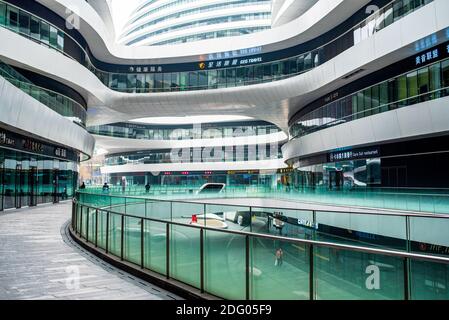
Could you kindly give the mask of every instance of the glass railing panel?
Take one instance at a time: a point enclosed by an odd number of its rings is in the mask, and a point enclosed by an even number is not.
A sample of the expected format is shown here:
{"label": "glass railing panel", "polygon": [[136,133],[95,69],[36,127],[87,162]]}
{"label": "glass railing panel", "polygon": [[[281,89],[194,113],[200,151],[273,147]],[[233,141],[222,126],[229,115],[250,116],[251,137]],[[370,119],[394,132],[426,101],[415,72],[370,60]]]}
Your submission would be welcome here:
{"label": "glass railing panel", "polygon": [[321,300],[404,300],[404,263],[402,258],[330,248],[322,247],[314,247],[314,299]]}
{"label": "glass railing panel", "polygon": [[410,260],[410,273],[409,277],[410,281],[410,298],[413,300],[449,300],[449,290],[448,286],[449,280],[449,265],[446,264],[428,261],[414,260]]}
{"label": "glass railing panel", "polygon": [[109,247],[109,252],[118,257],[121,257],[121,234],[122,230],[121,219],[122,215],[118,214],[110,213],[109,239],[108,243]]}
{"label": "glass railing panel", "polygon": [[315,236],[315,240],[329,242],[355,245],[360,246],[377,247],[401,250],[407,250],[406,238],[407,240],[406,216],[401,216],[366,214],[362,214],[339,212],[324,212],[320,211],[316,213]]}
{"label": "glass railing panel", "polygon": [[196,288],[200,288],[200,229],[174,225],[170,225],[170,277],[193,286]]}
{"label": "glass railing panel", "polygon": [[305,211],[281,208],[268,208],[252,207],[252,211],[253,215],[251,232],[266,234],[279,235],[296,238],[307,239],[312,239],[314,220],[312,211]]}
{"label": "glass railing panel", "polygon": [[246,288],[245,237],[228,233],[204,230],[204,281],[205,291],[207,292],[226,299],[239,300],[244,300],[246,296]]}
{"label": "glass railing panel", "polygon": [[167,239],[166,230],[166,224],[164,223],[156,222],[148,220],[144,220],[144,267],[153,271],[166,275],[166,256],[167,251],[166,243]]}
{"label": "glass railing panel", "polygon": [[82,206],[78,205],[76,207],[76,228],[77,232],[80,232],[82,227],[81,221],[82,211],[83,210]]}
{"label": "glass railing panel", "polygon": [[251,211],[250,207],[236,206],[231,205],[213,204],[206,204],[205,206],[206,218],[210,220],[222,221],[225,226],[231,230],[242,230],[249,229],[246,231],[249,231],[251,223]]}
{"label": "glass railing panel", "polygon": [[106,249],[106,238],[107,218],[107,212],[102,210],[98,210],[98,224],[97,243],[98,247],[103,248],[101,249]]}
{"label": "glass railing panel", "polygon": [[123,237],[124,243],[124,250],[123,254],[124,260],[134,263],[141,266],[141,240],[142,230],[141,219],[137,218],[129,217],[125,217],[124,220],[124,239]]}
{"label": "glass railing panel", "polygon": [[86,238],[87,232],[87,220],[88,210],[90,210],[86,207],[83,207],[81,211],[80,231],[81,237]]}
{"label": "glass railing panel", "polygon": [[126,214],[134,216],[143,217],[145,216],[145,199],[141,198],[134,198],[134,194],[133,197],[127,197],[126,200]]}
{"label": "glass railing panel", "polygon": [[148,218],[164,220],[171,220],[171,204],[169,201],[147,200],[145,202],[145,211],[144,216]]}
{"label": "glass railing panel", "polygon": [[436,255],[449,256],[449,236],[448,232],[449,228],[449,218],[415,217],[409,217],[410,229],[410,250],[417,253],[424,254],[431,254]]}
{"label": "glass railing panel", "polygon": [[126,213],[126,201],[127,201],[126,197],[122,196],[111,196],[113,197],[108,197],[110,198],[110,202],[111,210],[115,212],[122,213]]}
{"label": "glass railing panel", "polygon": [[192,216],[196,216],[197,222],[202,224],[204,221],[204,215],[205,205],[197,203],[179,202],[174,201],[172,204],[172,210],[171,212],[172,222],[187,223],[193,222],[195,218]]}
{"label": "glass railing panel", "polygon": [[252,235],[250,243],[250,298],[253,300],[305,300],[309,299],[309,277],[310,273],[309,260],[309,250],[307,245],[299,244],[295,244],[283,241],[262,238]]}
{"label": "glass railing panel", "polygon": [[87,229],[88,236],[89,242],[93,243],[95,241],[96,223],[96,209],[89,209],[88,212],[87,216],[88,220],[86,223],[88,222]]}

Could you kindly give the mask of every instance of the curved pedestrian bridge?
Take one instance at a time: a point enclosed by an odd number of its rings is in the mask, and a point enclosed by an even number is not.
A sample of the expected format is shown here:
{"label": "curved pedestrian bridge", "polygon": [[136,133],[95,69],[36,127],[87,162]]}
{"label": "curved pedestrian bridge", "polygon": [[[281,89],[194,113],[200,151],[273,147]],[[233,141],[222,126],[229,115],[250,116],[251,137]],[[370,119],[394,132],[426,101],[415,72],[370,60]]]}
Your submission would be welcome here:
{"label": "curved pedestrian bridge", "polygon": [[[263,199],[201,199],[177,200],[152,198],[148,195],[129,196],[88,192],[77,193],[77,201],[73,211],[72,228],[76,236],[96,245],[98,253],[114,257],[139,269],[152,271],[194,291],[227,299],[448,299],[447,279],[449,259],[448,215],[361,208],[333,208],[329,206]],[[283,250],[282,263],[276,263],[276,251]]]}

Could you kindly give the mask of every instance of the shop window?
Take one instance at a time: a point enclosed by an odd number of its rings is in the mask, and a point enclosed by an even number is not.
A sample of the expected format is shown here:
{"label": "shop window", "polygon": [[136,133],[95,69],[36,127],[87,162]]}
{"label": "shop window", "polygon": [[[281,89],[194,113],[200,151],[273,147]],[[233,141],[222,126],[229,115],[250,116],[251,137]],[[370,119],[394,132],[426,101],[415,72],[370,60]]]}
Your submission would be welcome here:
{"label": "shop window", "polygon": [[64,48],[64,34],[63,32],[58,30],[57,35],[57,48],[62,51]]}
{"label": "shop window", "polygon": [[418,83],[418,88],[419,100],[420,102],[429,100],[429,96],[425,94],[430,91],[429,90],[429,69],[426,67],[419,70],[418,71],[418,77],[417,75]]}
{"label": "shop window", "polygon": [[179,73],[172,73],[171,76],[171,83],[170,85],[172,90],[178,90],[179,86]]}
{"label": "shop window", "polygon": [[19,10],[10,6],[7,6],[7,26],[14,30],[18,30],[18,24],[19,14]]}
{"label": "shop window", "polygon": [[6,21],[6,4],[1,2],[0,3],[0,25],[5,25]]}
{"label": "shop window", "polygon": [[136,89],[136,75],[134,74],[129,74],[127,75],[127,79],[126,88],[128,89],[127,92],[134,93]]}
{"label": "shop window", "polygon": [[51,26],[50,27],[50,45],[55,48],[59,47],[58,46],[58,40],[57,29],[55,27]]}
{"label": "shop window", "polygon": [[46,23],[42,21],[40,23],[40,38],[43,43],[49,44],[50,40],[50,26]]}
{"label": "shop window", "polygon": [[236,69],[236,84],[238,85],[243,83],[244,81],[244,76],[245,76],[244,72],[244,68],[241,67]]}
{"label": "shop window", "polygon": [[440,63],[436,63],[436,64],[429,66],[429,90],[433,92],[431,96],[433,98],[431,99],[439,98],[441,93],[440,91],[435,91],[441,89],[441,65]]}
{"label": "shop window", "polygon": [[21,33],[29,35],[30,33],[30,16],[26,13],[22,11],[20,11],[19,14],[19,28]]}
{"label": "shop window", "polygon": [[408,98],[404,105],[416,104],[418,100],[417,95],[418,97],[418,84],[417,71],[415,71],[408,74],[407,75],[407,96]]}
{"label": "shop window", "polygon": [[30,24],[30,34],[32,38],[39,40],[40,36],[40,25],[39,20],[33,17],[31,17]]}
{"label": "shop window", "polygon": [[304,70],[308,70],[312,68],[312,55],[313,54],[310,53],[306,54],[306,55],[304,59]]}
{"label": "shop window", "polygon": [[443,88],[446,88],[446,93],[449,92],[448,90],[449,86],[449,60],[445,60],[447,61],[442,62],[441,66],[442,72],[442,80]]}
{"label": "shop window", "polygon": [[209,71],[208,72],[208,87],[211,88],[216,88],[217,86],[217,70],[211,70]]}
{"label": "shop window", "polygon": [[222,87],[221,88],[226,86],[226,70],[217,70],[217,81],[218,87]]}
{"label": "shop window", "polygon": [[234,68],[230,68],[226,70],[227,83],[227,87],[234,87],[235,85],[235,70]]}

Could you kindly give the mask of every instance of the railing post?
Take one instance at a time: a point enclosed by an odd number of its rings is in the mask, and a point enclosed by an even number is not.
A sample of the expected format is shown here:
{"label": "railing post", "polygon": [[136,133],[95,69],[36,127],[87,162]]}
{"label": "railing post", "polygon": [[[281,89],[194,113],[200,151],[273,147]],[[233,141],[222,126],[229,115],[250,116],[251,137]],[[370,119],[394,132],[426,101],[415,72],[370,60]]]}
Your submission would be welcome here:
{"label": "railing post", "polygon": [[252,232],[252,208],[250,205],[249,209],[250,207],[250,232]]}
{"label": "railing post", "polygon": [[169,223],[167,223],[166,226],[166,278],[169,279],[170,277],[170,238]]}
{"label": "railing post", "polygon": [[105,243],[106,249],[106,254],[108,254],[109,250],[108,251],[109,247],[109,227],[110,213],[111,212],[107,211],[106,216],[106,240],[105,238],[106,245]]}
{"label": "railing post", "polygon": [[411,243],[410,226],[410,216],[406,216],[405,219],[406,219],[405,223],[406,221],[406,250],[407,252],[411,252]]}
{"label": "railing post", "polygon": [[409,277],[409,260],[406,256],[403,261],[403,265],[404,283],[404,300],[410,300],[410,296]]}
{"label": "railing post", "polygon": [[249,251],[250,244],[250,240],[248,235],[246,235],[245,238],[245,266],[246,264],[245,277],[246,281],[245,286],[246,290],[245,296],[246,300],[249,300],[250,298],[250,249]]}
{"label": "railing post", "polygon": [[141,268],[144,269],[144,223],[145,221],[142,217],[141,219]]}
{"label": "railing post", "polygon": [[79,233],[80,237],[82,237],[83,221],[83,207],[81,204],[80,209],[80,226]]}
{"label": "railing post", "polygon": [[98,247],[98,209],[96,209],[95,218],[95,247]]}
{"label": "railing post", "polygon": [[121,246],[120,257],[121,261],[123,261],[124,253],[124,220],[125,216],[123,215],[121,215]]}
{"label": "railing post", "polygon": [[75,217],[75,203],[76,202],[72,201],[72,219],[71,221],[72,229],[75,229],[74,225]]}
{"label": "railing post", "polygon": [[312,244],[309,244],[309,298],[310,300],[314,300],[314,248]]}
{"label": "railing post", "polygon": [[200,229],[200,285],[201,293],[204,293],[204,229]]}
{"label": "railing post", "polygon": [[86,241],[88,244],[89,240],[89,208],[87,208],[86,219]]}

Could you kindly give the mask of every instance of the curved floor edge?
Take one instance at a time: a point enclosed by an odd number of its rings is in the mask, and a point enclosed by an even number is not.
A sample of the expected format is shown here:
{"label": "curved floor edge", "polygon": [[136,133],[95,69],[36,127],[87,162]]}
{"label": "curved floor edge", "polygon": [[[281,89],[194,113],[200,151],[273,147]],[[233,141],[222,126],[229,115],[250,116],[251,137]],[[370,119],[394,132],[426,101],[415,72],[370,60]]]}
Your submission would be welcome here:
{"label": "curved floor edge", "polygon": [[111,265],[145,281],[153,284],[161,288],[186,299],[187,300],[221,300],[221,298],[205,293],[201,293],[201,291],[188,285],[173,279],[168,279],[164,276],[147,269],[142,269],[136,265],[133,264],[126,261],[123,261],[119,258],[107,253],[102,249],[94,246],[96,245],[83,239],[72,229],[71,223],[67,223],[67,227],[68,233],[73,240],[84,249],[98,257]]}

